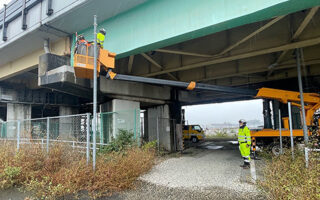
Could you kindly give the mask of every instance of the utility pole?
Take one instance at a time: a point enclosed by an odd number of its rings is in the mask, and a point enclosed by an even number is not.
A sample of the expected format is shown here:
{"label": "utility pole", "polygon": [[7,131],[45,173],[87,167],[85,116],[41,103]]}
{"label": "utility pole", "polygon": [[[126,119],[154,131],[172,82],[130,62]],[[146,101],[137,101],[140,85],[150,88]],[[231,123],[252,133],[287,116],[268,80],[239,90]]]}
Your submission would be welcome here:
{"label": "utility pole", "polygon": [[304,140],[306,146],[308,143],[308,132],[306,124],[305,112],[304,103],[303,88],[302,84],[301,69],[301,49],[299,48],[297,49],[296,50],[296,58],[297,66],[298,80],[300,96],[301,108],[302,120],[303,128]]}
{"label": "utility pole", "polygon": [[94,15],[94,62],[93,81],[93,125],[92,123],[93,131],[93,170],[95,170],[96,164],[96,140],[97,114],[97,17],[98,16]]}

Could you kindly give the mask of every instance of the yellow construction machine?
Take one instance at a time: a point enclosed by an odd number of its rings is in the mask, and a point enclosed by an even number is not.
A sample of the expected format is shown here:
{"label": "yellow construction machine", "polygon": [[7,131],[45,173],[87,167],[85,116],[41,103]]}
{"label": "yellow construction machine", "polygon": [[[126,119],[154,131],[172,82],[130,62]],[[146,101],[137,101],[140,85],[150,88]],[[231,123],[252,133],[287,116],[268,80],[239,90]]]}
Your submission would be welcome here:
{"label": "yellow construction machine", "polygon": [[[251,132],[253,151],[255,151],[257,143],[265,146],[269,144],[271,148],[278,148],[278,141],[280,134],[279,128],[281,128],[281,134],[284,138],[284,141],[290,141],[285,139],[290,137],[289,122],[289,118],[290,117],[286,116],[281,118],[282,126],[277,129],[267,128],[260,130],[252,130]],[[320,95],[316,93],[304,93],[304,99],[306,120],[306,124],[308,128],[308,136],[315,134],[319,135],[318,129],[319,125],[319,116],[316,112],[320,107]],[[283,90],[267,88],[260,88],[255,98],[260,98],[279,101],[281,103],[286,104],[290,101],[293,106],[300,108],[301,113],[300,93],[298,92]],[[303,138],[303,131],[301,127],[298,129],[292,129],[293,137],[295,137],[296,141]],[[270,150],[275,151],[275,149]]]}

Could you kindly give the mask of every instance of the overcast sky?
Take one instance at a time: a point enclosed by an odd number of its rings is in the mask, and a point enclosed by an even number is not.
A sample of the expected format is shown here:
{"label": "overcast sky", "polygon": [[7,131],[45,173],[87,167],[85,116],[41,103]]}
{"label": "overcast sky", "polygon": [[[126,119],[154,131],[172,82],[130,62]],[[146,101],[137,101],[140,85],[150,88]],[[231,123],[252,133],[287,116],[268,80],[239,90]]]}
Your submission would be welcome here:
{"label": "overcast sky", "polygon": [[0,0],[0,10],[3,6],[3,4],[7,4],[12,0]]}
{"label": "overcast sky", "polygon": [[226,122],[233,123],[237,123],[241,119],[249,120],[253,120],[257,119],[258,120],[263,121],[262,108],[262,100],[250,100],[248,101],[242,101],[225,103],[209,104],[192,106],[188,106],[184,107],[186,114],[186,118],[189,124],[193,124],[208,125],[214,123],[222,123]]}

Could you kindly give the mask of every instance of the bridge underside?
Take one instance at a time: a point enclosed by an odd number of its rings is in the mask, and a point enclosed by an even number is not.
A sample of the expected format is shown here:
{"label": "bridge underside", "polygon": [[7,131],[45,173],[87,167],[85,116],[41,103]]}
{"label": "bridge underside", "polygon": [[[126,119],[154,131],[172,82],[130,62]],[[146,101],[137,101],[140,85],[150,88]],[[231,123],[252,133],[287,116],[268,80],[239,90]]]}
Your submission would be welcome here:
{"label": "bridge underside", "polygon": [[[183,81],[193,81],[211,84],[256,89],[262,87],[269,87],[293,90],[298,90],[297,73],[297,68],[295,56],[295,49],[301,48],[303,53],[302,70],[304,89],[307,92],[319,92],[320,58],[320,13],[317,7],[307,10],[302,11],[285,16],[281,16],[273,19],[246,25],[173,45],[163,48],[131,56],[117,60],[117,72],[125,74],[130,74],[140,76]],[[203,91],[194,91],[189,95],[185,95],[189,100],[181,98],[182,104],[194,104],[214,102],[232,101],[253,98],[236,94],[226,94]]]}
{"label": "bridge underside", "polygon": [[[213,34],[158,49],[122,58],[116,61],[116,73],[127,74],[139,76],[182,81],[188,82],[193,81],[210,84],[255,89],[262,87],[269,87],[292,90],[298,90],[295,49],[301,48],[303,53],[302,71],[304,88],[305,92],[319,92],[320,76],[320,14],[318,7],[279,17],[234,28]],[[152,86],[134,85],[147,92],[133,92],[131,83],[112,84],[110,81],[100,80],[101,102],[106,99],[119,98],[138,100],[145,99],[142,104],[146,106],[174,101],[178,101],[183,105],[199,104],[251,99],[252,96],[241,95],[237,94],[206,91],[188,91],[177,88],[167,88]],[[37,90],[41,88],[36,81],[37,65],[33,70],[1,82],[9,83],[23,84],[26,88]],[[88,81],[84,86],[75,82],[76,89],[70,89],[66,81],[59,86],[41,85],[61,92],[82,97],[90,91],[91,85]],[[86,95],[82,102],[91,102],[91,95]],[[118,87],[127,88],[128,92],[122,94],[122,90],[112,89]],[[58,77],[55,81],[58,83],[62,81]],[[158,91],[160,95],[150,92]],[[172,93],[176,93],[176,97],[173,97]]]}
{"label": "bridge underside", "polygon": [[[286,15],[233,28],[160,48],[149,49],[150,45],[144,51],[140,50],[129,56],[122,54],[122,58],[117,59],[115,72],[125,74],[169,80],[174,80],[187,82],[194,81],[208,84],[253,89],[267,87],[298,91],[297,68],[295,52],[299,47],[303,53],[302,66],[303,86],[305,92],[319,92],[320,84],[320,12],[317,7]],[[92,104],[92,82],[75,78],[70,63],[70,57],[64,54],[63,59],[57,58],[60,62],[52,61],[44,62],[40,60],[39,65],[34,65],[26,70],[1,81],[0,89],[0,119],[19,119],[19,117],[11,115],[8,111],[20,112],[20,118],[41,117],[52,115],[91,112]],[[201,90],[187,91],[186,89],[122,81],[108,80],[101,74],[99,82],[99,103],[101,112],[112,111],[107,108],[114,107],[120,108],[124,105],[137,108],[146,109],[146,117],[149,121],[150,135],[154,127],[154,117],[171,118],[181,123],[181,106],[252,99],[252,96],[230,93],[206,91]]]}

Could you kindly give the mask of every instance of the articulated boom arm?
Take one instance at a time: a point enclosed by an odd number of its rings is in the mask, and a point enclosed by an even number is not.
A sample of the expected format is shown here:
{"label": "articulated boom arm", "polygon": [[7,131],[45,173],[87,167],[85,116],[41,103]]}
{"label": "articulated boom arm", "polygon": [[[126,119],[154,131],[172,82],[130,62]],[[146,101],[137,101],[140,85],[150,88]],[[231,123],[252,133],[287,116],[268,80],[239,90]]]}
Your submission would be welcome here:
{"label": "articulated boom arm", "polygon": [[[277,100],[283,103],[293,102],[300,103],[300,93],[298,92],[283,90],[267,88],[260,88],[256,96],[256,98],[260,98],[273,99]],[[320,104],[320,95],[316,93],[304,93],[304,102],[307,104]]]}
{"label": "articulated boom arm", "polygon": [[[256,96],[256,98],[274,99],[286,104],[289,102],[293,102],[291,104],[296,106],[301,107],[300,100],[300,93],[298,92],[283,90],[267,88],[260,88]],[[312,125],[314,112],[320,108],[320,95],[316,93],[304,93],[304,97],[306,116],[306,122],[307,126],[311,126]]]}

